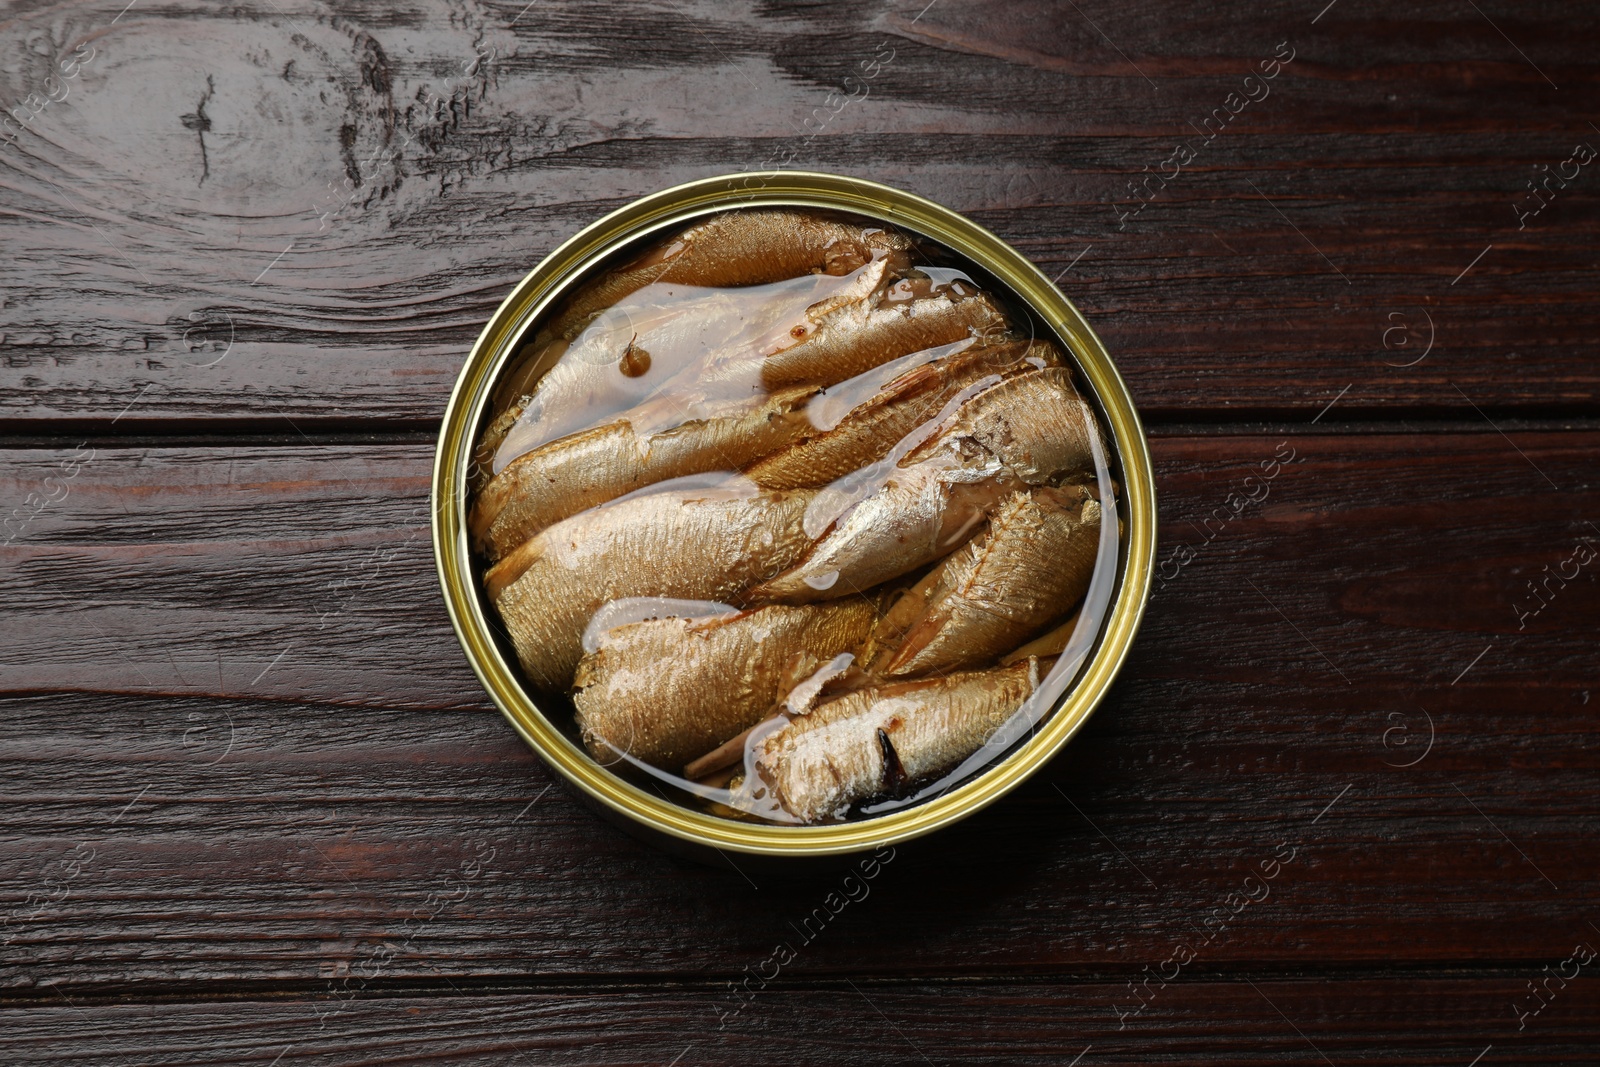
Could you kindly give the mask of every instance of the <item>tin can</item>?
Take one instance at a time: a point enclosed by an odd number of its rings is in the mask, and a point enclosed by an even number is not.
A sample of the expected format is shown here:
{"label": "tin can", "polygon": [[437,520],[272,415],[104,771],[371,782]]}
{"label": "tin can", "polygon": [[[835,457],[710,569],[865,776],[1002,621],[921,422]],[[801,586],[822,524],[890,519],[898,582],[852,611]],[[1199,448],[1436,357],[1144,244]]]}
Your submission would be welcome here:
{"label": "tin can", "polygon": [[[642,836],[679,851],[701,854],[716,850],[775,857],[819,857],[869,850],[919,837],[970,815],[1008,793],[1062,749],[1100,703],[1121,667],[1140,623],[1152,580],[1157,525],[1153,477],[1147,442],[1127,388],[1094,331],[1072,304],[1037,267],[999,238],[960,214],[918,196],[870,181],[823,173],[753,172],[699,180],[647,196],[596,221],[553,251],[507,297],[481,333],[457,381],[444,416],[433,472],[432,527],[436,560],[448,612],[471,666],[500,710],[529,745],[592,806]],[[770,825],[724,818],[671,802],[605,769],[559,728],[521,678],[481,592],[467,532],[469,471],[494,388],[520,346],[552,308],[603,263],[710,214],[746,207],[806,208],[856,215],[937,242],[1005,290],[1068,350],[1110,442],[1109,465],[1119,485],[1117,508],[1121,534],[1107,613],[1083,666],[1040,723],[973,778],[917,805],[856,821],[814,826]]]}

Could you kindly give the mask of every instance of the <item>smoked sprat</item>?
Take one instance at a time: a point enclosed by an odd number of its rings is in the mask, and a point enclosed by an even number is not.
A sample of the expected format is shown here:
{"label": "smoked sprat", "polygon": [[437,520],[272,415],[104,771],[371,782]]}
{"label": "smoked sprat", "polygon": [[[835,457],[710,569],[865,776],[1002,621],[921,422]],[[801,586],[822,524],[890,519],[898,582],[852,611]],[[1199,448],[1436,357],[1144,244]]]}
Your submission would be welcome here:
{"label": "smoked sprat", "polygon": [[862,817],[870,806],[905,801],[973,759],[1035,692],[1077,630],[1077,614],[1117,522],[1100,429],[1063,350],[935,247],[871,223],[811,210],[735,209],[701,220],[578,286],[528,337],[499,380],[477,447],[468,531],[484,585],[527,679],[540,690],[572,699],[574,733],[597,760],[620,773],[655,775],[730,817],[808,824]]}

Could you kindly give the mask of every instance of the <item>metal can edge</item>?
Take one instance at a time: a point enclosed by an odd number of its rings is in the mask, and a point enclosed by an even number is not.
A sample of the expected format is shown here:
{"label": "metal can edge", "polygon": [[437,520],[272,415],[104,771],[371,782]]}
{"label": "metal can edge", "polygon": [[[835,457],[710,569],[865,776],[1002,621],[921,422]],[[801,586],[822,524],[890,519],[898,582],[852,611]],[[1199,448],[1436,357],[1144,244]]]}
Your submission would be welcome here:
{"label": "metal can edge", "polygon": [[[1008,793],[1054,756],[1083,727],[1120,671],[1141,622],[1153,577],[1157,525],[1153,469],[1144,431],[1125,384],[1099,338],[1068,298],[1031,262],[989,230],[930,200],[874,182],[830,174],[785,171],[736,173],[698,180],[648,195],[595,221],[556,248],[511,291],[482,330],[456,382],[443,417],[433,470],[431,527],[438,573],[451,623],[474,672],[501,712],[547,765],[597,803],[645,829],[698,846],[771,856],[826,856],[862,851],[917,838],[974,813]],[[799,206],[852,212],[922,233],[976,263],[1003,282],[1061,335],[1098,399],[1122,467],[1126,527],[1119,585],[1095,653],[1035,734],[1006,759],[944,795],[904,810],[856,822],[825,826],[791,827],[737,822],[690,810],[648,793],[603,769],[555,728],[528,694],[495,642],[478,596],[465,530],[467,473],[487,397],[519,337],[590,263],[618,246],[715,211],[752,206]]]}

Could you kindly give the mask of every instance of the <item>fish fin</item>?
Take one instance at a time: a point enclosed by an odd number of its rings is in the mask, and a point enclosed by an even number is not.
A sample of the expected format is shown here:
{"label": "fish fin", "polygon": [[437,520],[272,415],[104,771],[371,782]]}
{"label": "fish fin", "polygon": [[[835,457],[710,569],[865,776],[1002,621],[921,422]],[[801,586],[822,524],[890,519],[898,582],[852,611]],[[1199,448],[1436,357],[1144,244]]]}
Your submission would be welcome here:
{"label": "fish fin", "polygon": [[875,731],[884,762],[883,793],[891,796],[899,794],[908,783],[908,777],[900,758],[886,730],[880,727]]}

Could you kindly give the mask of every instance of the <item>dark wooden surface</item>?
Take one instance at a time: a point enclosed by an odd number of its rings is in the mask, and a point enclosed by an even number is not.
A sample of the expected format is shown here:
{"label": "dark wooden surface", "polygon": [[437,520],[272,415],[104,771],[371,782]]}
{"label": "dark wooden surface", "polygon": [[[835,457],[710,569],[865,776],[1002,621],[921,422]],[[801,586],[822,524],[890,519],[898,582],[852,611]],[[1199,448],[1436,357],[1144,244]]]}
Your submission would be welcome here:
{"label": "dark wooden surface", "polygon": [[[0,25],[0,86],[10,104],[55,95],[1,151],[0,604],[0,1063],[81,1065],[659,1063],[1600,1064],[1600,959],[1530,992],[1584,945],[1600,950],[1598,562],[1530,594],[1600,528],[1600,159],[1518,225],[1529,182],[1600,139],[1599,13],[1590,4],[1095,4],[721,5],[248,0],[235,6],[14,3]],[[448,631],[424,524],[433,428],[472,338],[514,281],[578,225],[663,184],[775,161],[884,179],[971,213],[1060,278],[1113,351],[1150,426],[1167,573],[1122,679],[1079,740],[1010,799],[931,840],[901,848],[860,898],[807,941],[796,930],[841,883],[842,872],[703,867],[642,847],[567,795],[492,710]],[[1213,140],[1193,130],[1263,58],[1295,57]],[[1181,141],[1196,157],[1136,216],[1126,184],[1158,170]],[[1293,449],[1265,499],[1217,523],[1258,462]],[[761,970],[783,940],[797,955],[743,1007],[729,986]]]}

